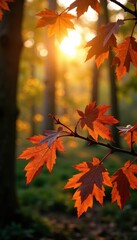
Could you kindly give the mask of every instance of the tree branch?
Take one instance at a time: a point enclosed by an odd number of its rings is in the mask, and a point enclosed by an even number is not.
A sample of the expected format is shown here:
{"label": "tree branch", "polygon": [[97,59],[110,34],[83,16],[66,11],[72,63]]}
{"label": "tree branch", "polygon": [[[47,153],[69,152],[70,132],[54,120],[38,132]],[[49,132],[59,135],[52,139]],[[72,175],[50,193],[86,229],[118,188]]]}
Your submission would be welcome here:
{"label": "tree branch", "polygon": [[80,139],[82,139],[89,142],[90,145],[90,142],[92,146],[94,144],[102,146],[106,148],[108,148],[112,150],[112,152],[119,152],[127,154],[134,156],[137,156],[137,152],[134,152],[134,150],[128,150],[130,151],[120,148],[116,147],[108,143],[99,142],[99,141],[97,142],[93,139],[88,138],[90,137],[85,137],[81,135],[77,134],[79,133],[74,133],[73,135],[69,135]]}
{"label": "tree branch", "polygon": [[109,0],[109,1],[114,3],[121,7],[124,11],[129,13],[135,16],[136,18],[137,16],[137,15],[136,11],[133,11],[118,1],[116,0]]}

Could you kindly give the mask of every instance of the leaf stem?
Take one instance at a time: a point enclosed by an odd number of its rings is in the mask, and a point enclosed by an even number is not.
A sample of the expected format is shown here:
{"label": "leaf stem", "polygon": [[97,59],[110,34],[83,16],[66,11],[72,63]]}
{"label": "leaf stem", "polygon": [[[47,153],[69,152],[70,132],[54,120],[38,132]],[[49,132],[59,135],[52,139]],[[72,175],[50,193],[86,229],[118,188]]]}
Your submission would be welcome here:
{"label": "leaf stem", "polygon": [[77,132],[78,124],[80,123],[81,119],[79,119],[75,127],[75,135]]}
{"label": "leaf stem", "polygon": [[49,117],[51,117],[54,121],[55,124],[60,125],[67,129],[71,134],[72,135],[74,135],[74,131],[64,124],[58,119],[54,116],[50,114],[49,113]]}
{"label": "leaf stem", "polygon": [[103,163],[104,160],[110,155],[114,152],[114,150],[110,150],[102,159],[100,162],[100,164]]}
{"label": "leaf stem", "polygon": [[137,158],[136,158],[132,161],[131,162],[130,167],[136,160],[137,162]]}
{"label": "leaf stem", "polygon": [[137,20],[134,25],[131,33],[131,37],[132,37],[137,23]]}

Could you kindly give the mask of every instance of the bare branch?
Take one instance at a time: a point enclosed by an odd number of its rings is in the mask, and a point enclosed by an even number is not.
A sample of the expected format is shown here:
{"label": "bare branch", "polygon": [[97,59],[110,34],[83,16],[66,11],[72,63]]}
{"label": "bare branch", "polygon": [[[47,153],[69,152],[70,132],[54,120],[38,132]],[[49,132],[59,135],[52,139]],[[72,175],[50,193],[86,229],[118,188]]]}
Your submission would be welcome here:
{"label": "bare branch", "polygon": [[129,13],[135,16],[136,18],[137,16],[137,15],[136,11],[133,11],[118,1],[116,0],[109,0],[109,1],[114,3],[121,7],[124,11]]}

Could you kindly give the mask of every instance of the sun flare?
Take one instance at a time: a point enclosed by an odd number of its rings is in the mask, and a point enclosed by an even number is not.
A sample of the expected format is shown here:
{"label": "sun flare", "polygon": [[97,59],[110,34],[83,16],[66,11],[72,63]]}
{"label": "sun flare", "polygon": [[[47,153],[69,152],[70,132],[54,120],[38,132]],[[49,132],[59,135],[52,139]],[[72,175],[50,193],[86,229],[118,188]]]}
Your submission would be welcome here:
{"label": "sun flare", "polygon": [[60,50],[69,57],[73,57],[72,58],[76,56],[78,48],[79,44],[80,46],[81,41],[81,37],[79,33],[75,31],[71,31],[67,34],[69,35],[63,39],[59,46]]}

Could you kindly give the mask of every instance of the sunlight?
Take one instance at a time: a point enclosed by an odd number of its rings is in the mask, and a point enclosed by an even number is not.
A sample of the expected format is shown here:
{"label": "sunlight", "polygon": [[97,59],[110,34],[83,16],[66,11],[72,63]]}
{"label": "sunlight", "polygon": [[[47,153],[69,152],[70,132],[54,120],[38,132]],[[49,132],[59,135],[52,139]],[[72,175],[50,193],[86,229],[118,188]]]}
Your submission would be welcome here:
{"label": "sunlight", "polygon": [[79,33],[75,31],[71,31],[73,30],[69,31],[68,36],[63,39],[59,46],[60,50],[69,57],[73,57],[72,58],[76,56],[77,52],[77,49],[81,42],[81,37]]}
{"label": "sunlight", "polygon": [[75,1],[73,0],[68,0],[66,1],[62,0],[58,0],[58,4],[66,8],[72,3]]}

